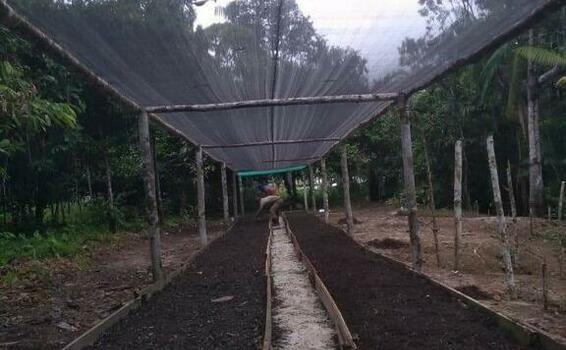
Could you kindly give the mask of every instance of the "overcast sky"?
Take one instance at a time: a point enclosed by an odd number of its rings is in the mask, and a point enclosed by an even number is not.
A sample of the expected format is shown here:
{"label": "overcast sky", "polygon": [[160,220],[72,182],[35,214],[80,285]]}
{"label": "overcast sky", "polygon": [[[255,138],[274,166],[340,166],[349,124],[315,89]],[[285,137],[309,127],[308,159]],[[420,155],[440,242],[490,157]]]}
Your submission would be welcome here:
{"label": "overcast sky", "polygon": [[[426,24],[424,19],[417,12],[420,7],[417,0],[296,0],[303,13],[311,19],[317,32],[325,37],[330,45],[352,48],[359,51],[368,61],[371,77],[378,77],[387,73],[398,65],[398,48],[405,37],[418,38],[424,34]],[[216,6],[226,6],[231,0],[217,0],[216,4],[212,1],[201,7],[197,7],[197,24],[205,27],[224,20],[214,14]]]}

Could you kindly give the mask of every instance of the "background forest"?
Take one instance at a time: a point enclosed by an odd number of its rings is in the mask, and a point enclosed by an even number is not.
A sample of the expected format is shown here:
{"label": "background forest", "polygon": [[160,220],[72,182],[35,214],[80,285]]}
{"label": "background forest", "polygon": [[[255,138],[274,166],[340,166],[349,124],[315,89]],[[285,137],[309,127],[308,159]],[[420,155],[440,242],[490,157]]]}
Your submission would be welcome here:
{"label": "background forest", "polygon": [[[90,85],[61,59],[47,54],[45,48],[7,28],[0,27],[0,256],[0,267],[23,257],[34,258],[81,253],[86,241],[105,237],[119,231],[141,229],[144,224],[143,189],[135,113]],[[548,18],[533,29],[506,43],[477,62],[460,69],[413,96],[410,100],[418,197],[421,206],[428,202],[427,164],[431,170],[437,207],[452,207],[453,155],[454,142],[459,139],[464,140],[464,207],[471,210],[476,204],[481,211],[493,213],[484,138],[489,134],[494,134],[502,184],[506,183],[504,170],[510,163],[520,215],[529,215],[529,148],[529,97],[538,104],[537,122],[541,126],[538,141],[541,162],[543,203],[539,203],[538,215],[546,214],[546,204],[556,209],[561,181],[566,178],[566,104],[564,84],[566,68],[565,10]],[[402,198],[402,165],[398,118],[392,110],[349,137],[346,142],[350,157],[353,196],[359,200],[384,201]],[[154,125],[152,129],[154,150],[158,175],[157,184],[160,209],[165,218],[173,221],[194,219],[195,214],[194,147]],[[251,9],[245,6],[230,6],[224,10],[228,21],[205,29],[193,28],[194,14],[185,1],[170,1],[173,11],[157,6],[154,1],[146,0],[143,10],[161,19],[170,11],[184,14],[179,18],[166,17],[171,21],[184,21],[195,36],[215,37],[214,51],[231,53],[231,22],[244,22]],[[302,50],[296,55],[328,54],[328,60],[351,60],[357,73],[346,86],[349,91],[362,89],[368,82],[360,78],[364,71],[363,60],[353,60],[354,52],[343,52],[327,47],[322,38],[317,36],[308,19],[297,14],[298,8],[291,6],[286,10],[305,34],[286,50]],[[210,216],[221,215],[220,165],[210,160],[206,162],[207,210]],[[327,165],[334,182],[339,183],[340,157],[334,152],[329,155]],[[400,50],[406,66],[412,63],[416,43],[407,42]],[[439,15],[433,2],[423,1],[422,15],[432,18]],[[340,205],[340,191],[335,187],[331,197],[334,206]],[[248,181],[249,199],[251,203],[253,189]],[[316,44],[306,41],[314,36]]]}

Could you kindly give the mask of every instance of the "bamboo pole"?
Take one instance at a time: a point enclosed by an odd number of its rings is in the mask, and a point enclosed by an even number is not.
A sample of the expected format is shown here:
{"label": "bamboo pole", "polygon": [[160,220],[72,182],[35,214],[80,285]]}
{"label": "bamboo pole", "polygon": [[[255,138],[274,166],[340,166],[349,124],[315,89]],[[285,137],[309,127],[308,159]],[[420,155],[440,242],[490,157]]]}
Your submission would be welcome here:
{"label": "bamboo pole", "polygon": [[326,96],[300,97],[277,99],[272,99],[250,100],[220,103],[206,104],[186,104],[174,105],[154,106],[146,107],[145,110],[149,113],[193,112],[202,112],[226,110],[232,110],[249,108],[283,106],[300,105],[316,105],[336,103],[357,103],[381,101],[389,101],[394,100],[398,97],[398,93],[376,93],[374,94],[362,94],[348,95]]}
{"label": "bamboo pole", "polygon": [[507,182],[509,198],[513,222],[517,222],[517,215],[516,202],[514,193],[514,189],[512,176],[511,169],[511,164],[509,160],[508,159],[507,166]]}
{"label": "bamboo pole", "polygon": [[306,175],[303,174],[303,192],[304,208],[305,212],[309,212],[308,199],[308,195],[307,184]]}
{"label": "bamboo pole", "polygon": [[238,217],[238,211],[239,213],[238,206],[238,197],[237,182],[237,178],[236,173],[233,169],[232,174],[232,178],[233,202],[233,211],[234,217]]}
{"label": "bamboo pole", "polygon": [[348,168],[347,151],[346,147],[342,147],[341,154],[341,163],[342,181],[344,197],[344,206],[346,217],[347,226],[347,230],[348,234],[352,235],[353,233],[354,225],[350,194],[350,180]]}
{"label": "bamboo pole", "polygon": [[401,121],[401,137],[403,165],[403,173],[406,201],[408,213],[408,221],[411,245],[412,266],[416,271],[420,271],[422,267],[422,252],[419,234],[419,225],[417,213],[416,193],[415,186],[414,168],[410,119],[406,109],[406,98],[403,96],[398,99],[399,114]]}
{"label": "bamboo pole", "polygon": [[458,140],[455,145],[455,155],[454,178],[454,209],[455,225],[454,248],[454,270],[459,271],[459,257],[460,243],[462,232],[462,141]]}
{"label": "bamboo pole", "polygon": [[162,268],[160,240],[159,217],[157,209],[154,167],[151,151],[149,129],[149,118],[147,113],[141,112],[138,118],[138,122],[140,145],[140,150],[144,171],[144,180],[146,196],[146,205],[149,225],[148,230],[148,235],[150,242],[150,251],[152,271],[153,281],[159,283],[163,281],[164,277]]}
{"label": "bamboo pole", "polygon": [[426,138],[423,131],[421,133],[423,144],[425,160],[427,171],[428,188],[429,202],[431,211],[432,219],[432,228],[433,236],[435,247],[435,253],[437,265],[438,268],[441,268],[441,262],[439,244],[438,236],[439,228],[436,215],[436,208],[434,192],[433,177],[432,173],[430,160],[428,152],[428,148]]}
{"label": "bamboo pole", "polygon": [[324,159],[323,157],[320,162],[321,166],[322,184],[323,205],[324,211],[324,217],[325,223],[329,223],[329,215],[330,213],[329,208],[328,187],[328,180],[325,157]]}
{"label": "bamboo pole", "polygon": [[314,170],[312,165],[308,165],[309,173],[309,184],[311,199],[312,211],[313,215],[317,216],[317,205],[316,200],[315,185],[314,174]]}
{"label": "bamboo pole", "polygon": [[223,162],[221,166],[221,181],[222,187],[223,209],[224,219],[227,223],[228,222],[230,218],[229,211],[229,203],[228,192],[227,179],[226,168],[226,164]]}
{"label": "bamboo pole", "polygon": [[198,147],[196,154],[197,178],[197,199],[199,227],[199,232],[201,243],[204,247],[208,242],[206,220],[205,195],[204,173],[203,164],[203,151],[201,147]]}
{"label": "bamboo pole", "polygon": [[510,297],[513,298],[516,296],[514,276],[513,267],[511,258],[510,247],[506,231],[506,224],[501,196],[497,166],[495,154],[493,136],[488,136],[486,141],[488,156],[488,160],[490,171],[490,175],[497,217],[497,232],[501,242],[503,260],[505,268],[505,284]]}
{"label": "bamboo pole", "polygon": [[240,201],[240,211],[242,216],[245,216],[244,197],[244,192],[243,181],[241,176],[238,176],[239,193]]}

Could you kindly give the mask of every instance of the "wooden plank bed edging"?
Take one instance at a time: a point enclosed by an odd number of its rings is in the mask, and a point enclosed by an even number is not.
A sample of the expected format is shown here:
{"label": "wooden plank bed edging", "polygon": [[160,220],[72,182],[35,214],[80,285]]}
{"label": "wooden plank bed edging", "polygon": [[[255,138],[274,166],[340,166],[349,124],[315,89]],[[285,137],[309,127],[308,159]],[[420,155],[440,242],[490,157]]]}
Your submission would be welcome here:
{"label": "wooden plank bed edging", "polygon": [[287,231],[299,258],[303,263],[308,273],[311,282],[315,288],[327,312],[334,324],[338,337],[340,349],[356,350],[357,348],[350,331],[335,301],[319,276],[314,266],[303,252],[295,236],[290,227],[287,217],[283,214],[284,221]]}
{"label": "wooden plank bed edging", "polygon": [[262,350],[271,350],[272,340],[272,289],[271,266],[271,245],[273,232],[271,220],[269,222],[269,233],[267,246],[266,251],[265,273],[266,281],[266,315],[264,333]]}
{"label": "wooden plank bed edging", "polygon": [[[426,280],[430,283],[447,291],[456,298],[467,306],[481,313],[497,323],[497,325],[513,337],[520,345],[543,350],[566,350],[566,344],[561,343],[555,339],[548,333],[532,326],[511,318],[496,311],[463,293],[423,273],[413,270],[409,264],[405,262],[384,254],[375,251],[368,245],[364,243],[356,241],[353,237],[346,233],[341,227],[333,226],[341,231],[341,233],[347,237],[364,250],[369,253],[401,266],[409,272]],[[326,225],[320,217],[315,216],[320,222]]]}
{"label": "wooden plank bed edging", "polygon": [[[96,324],[77,338],[65,346],[62,350],[81,350],[87,347],[95,344],[103,333],[115,325],[120,321],[149,301],[154,296],[160,292],[191,265],[192,261],[203,253],[208,250],[213,241],[203,248],[196,252],[189,260],[174,271],[166,275],[164,281],[155,283],[145,288],[132,300],[125,302],[125,304],[107,317]],[[229,226],[221,237],[231,231],[238,222],[237,220]]]}

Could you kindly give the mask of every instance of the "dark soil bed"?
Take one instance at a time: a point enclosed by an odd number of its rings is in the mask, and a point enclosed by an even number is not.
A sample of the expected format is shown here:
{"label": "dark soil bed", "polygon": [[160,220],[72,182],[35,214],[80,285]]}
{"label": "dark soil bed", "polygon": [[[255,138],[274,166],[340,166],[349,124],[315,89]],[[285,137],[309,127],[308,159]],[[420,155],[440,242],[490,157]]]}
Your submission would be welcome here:
{"label": "dark soil bed", "polygon": [[516,350],[521,348],[484,315],[468,309],[445,290],[409,272],[399,265],[364,250],[338,229],[323,223],[311,216],[300,214],[289,215],[290,225],[305,254],[309,257],[336,301],[352,333],[360,338],[357,342],[359,349],[511,349]]}
{"label": "dark soil bed", "polygon": [[368,242],[369,245],[376,248],[381,249],[400,249],[408,247],[409,245],[408,243],[400,240],[388,238],[382,240],[376,239],[373,240]]}
{"label": "dark soil bed", "polygon": [[206,251],[196,258],[189,269],[177,278],[159,294],[104,335],[95,348],[100,349],[256,349],[262,338],[265,316],[265,293],[266,289],[264,272],[267,237],[267,224],[248,221],[239,223],[229,233],[213,242]]}
{"label": "dark soil bed", "polygon": [[467,286],[462,286],[455,289],[470,297],[477,300],[487,300],[492,299],[492,296],[486,292],[483,291],[476,286],[474,285],[465,285]]}

